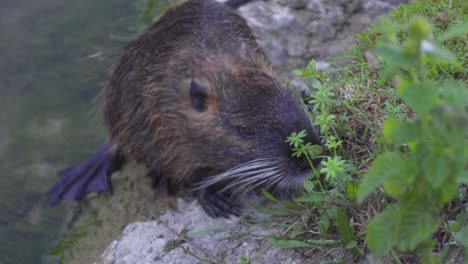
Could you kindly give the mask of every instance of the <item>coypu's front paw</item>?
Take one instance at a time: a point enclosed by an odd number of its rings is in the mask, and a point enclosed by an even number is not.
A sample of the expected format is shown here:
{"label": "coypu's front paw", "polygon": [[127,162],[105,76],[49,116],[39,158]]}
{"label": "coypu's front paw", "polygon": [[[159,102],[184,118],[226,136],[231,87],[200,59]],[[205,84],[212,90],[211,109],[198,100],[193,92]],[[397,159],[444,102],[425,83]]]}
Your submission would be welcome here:
{"label": "coypu's front paw", "polygon": [[206,213],[210,216],[214,218],[223,217],[227,218],[231,215],[240,216],[240,203],[231,196],[229,192],[218,193],[218,190],[214,190],[207,188],[198,190],[196,195],[199,202],[202,207]]}

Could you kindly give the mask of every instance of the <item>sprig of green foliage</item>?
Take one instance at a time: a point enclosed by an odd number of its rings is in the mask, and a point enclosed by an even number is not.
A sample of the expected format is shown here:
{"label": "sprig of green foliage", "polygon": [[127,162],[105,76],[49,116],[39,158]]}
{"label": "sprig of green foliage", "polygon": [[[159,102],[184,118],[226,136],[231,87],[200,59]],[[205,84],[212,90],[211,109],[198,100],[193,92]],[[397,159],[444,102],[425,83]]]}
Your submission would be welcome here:
{"label": "sprig of green foliage", "polygon": [[[303,221],[295,221],[289,229],[294,230],[287,236],[274,239],[272,245],[285,248],[309,248],[321,245],[328,245],[343,244],[362,253],[362,249],[358,248],[357,236],[346,212],[346,207],[355,196],[348,196],[346,190],[355,185],[350,175],[354,170],[350,163],[338,156],[342,143],[335,131],[335,115],[331,112],[338,102],[335,98],[336,94],[327,83],[327,77],[320,72],[316,71],[315,62],[311,61],[304,71],[298,70],[293,71],[298,76],[304,78],[313,87],[308,103],[312,105],[311,115],[315,117],[314,125],[320,127],[324,145],[333,154],[332,156],[324,155],[322,146],[313,145],[309,142],[303,142],[307,135],[306,131],[294,132],[286,140],[291,146],[293,151],[292,156],[298,158],[306,158],[312,171],[304,183],[304,194],[296,198],[295,202],[300,204],[298,213]],[[298,240],[299,235],[307,230],[309,223],[306,221],[314,221],[321,235],[321,239],[304,238]],[[334,226],[339,230],[340,240],[327,232]],[[320,168],[315,168],[311,161],[315,159],[322,159]],[[269,193],[264,193],[271,200],[281,204],[277,199],[272,197]]]}
{"label": "sprig of green foliage", "polygon": [[[397,201],[375,216],[370,222],[367,228],[367,241],[369,249],[379,258],[395,247],[402,251],[418,250],[420,263],[435,263],[442,261],[431,252],[434,242],[432,236],[440,228],[445,228],[440,212],[443,205],[457,198],[457,190],[464,184],[468,184],[467,163],[467,143],[466,138],[468,119],[468,91],[465,84],[449,79],[439,81],[428,78],[434,67],[451,66],[460,69],[460,64],[452,53],[439,42],[433,39],[431,25],[423,18],[417,17],[408,24],[406,41],[400,43],[393,32],[384,31],[377,45],[377,52],[384,62],[384,66],[381,72],[381,78],[395,77],[397,85],[396,90],[401,99],[417,113],[406,121],[389,116],[383,126],[383,137],[389,145],[394,147],[379,155],[372,164],[359,187],[357,195],[358,201],[362,202],[377,188],[382,184],[384,193]],[[453,38],[468,33],[468,23],[463,23],[451,29],[447,35]],[[461,228],[455,236],[460,232],[467,232]],[[460,214],[466,214],[466,210],[462,210]],[[465,240],[463,246],[468,247]]]}

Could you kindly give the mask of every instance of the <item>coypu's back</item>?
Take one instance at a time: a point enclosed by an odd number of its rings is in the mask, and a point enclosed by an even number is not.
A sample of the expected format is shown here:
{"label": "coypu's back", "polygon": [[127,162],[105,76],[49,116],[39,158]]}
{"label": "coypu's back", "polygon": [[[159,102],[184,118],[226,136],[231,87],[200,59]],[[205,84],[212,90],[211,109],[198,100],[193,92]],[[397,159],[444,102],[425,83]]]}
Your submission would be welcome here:
{"label": "coypu's back", "polygon": [[[171,181],[183,181],[192,175],[197,164],[204,163],[194,157],[186,157],[186,162],[192,165],[181,169],[178,153],[186,153],[198,148],[193,142],[189,142],[186,133],[192,133],[182,125],[188,125],[184,120],[193,118],[184,114],[185,103],[181,101],[185,86],[184,79],[199,79],[205,75],[218,75],[212,71],[231,71],[230,66],[237,63],[229,60],[240,60],[248,64],[252,63],[262,65],[269,70],[269,63],[244,19],[231,8],[212,0],[191,0],[167,11],[148,31],[125,47],[120,61],[115,69],[103,95],[103,107],[105,120],[110,130],[112,143],[124,154],[144,163],[157,174],[169,177]],[[241,63],[240,67],[258,67]],[[212,122],[213,128],[220,125]],[[200,155],[209,155],[207,152]]]}

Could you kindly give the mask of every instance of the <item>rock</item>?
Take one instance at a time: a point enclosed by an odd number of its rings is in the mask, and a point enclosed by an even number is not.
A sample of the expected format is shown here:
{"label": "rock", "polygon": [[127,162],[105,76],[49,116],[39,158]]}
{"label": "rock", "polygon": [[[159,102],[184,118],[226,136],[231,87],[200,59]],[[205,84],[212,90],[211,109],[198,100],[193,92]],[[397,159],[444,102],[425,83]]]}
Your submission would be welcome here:
{"label": "rock", "polygon": [[[239,12],[246,18],[253,31],[265,48],[271,59],[273,66],[280,72],[289,72],[294,68],[304,68],[311,59],[322,60],[328,60],[349,50],[353,44],[355,34],[364,30],[382,14],[388,11],[393,7],[406,1],[403,0],[339,0],[335,1],[315,0],[271,0],[267,1],[254,1],[239,8]],[[287,79],[292,77],[286,74]]]}
{"label": "rock", "polygon": [[[239,238],[229,236],[247,230],[236,217],[229,219],[214,219],[207,216],[197,202],[187,202],[179,199],[179,213],[168,209],[157,221],[141,222],[136,222],[127,226],[119,239],[112,242],[102,255],[100,260],[96,263],[104,264],[163,263],[175,263],[182,264],[203,263],[188,254],[181,248],[177,246],[179,244],[201,258],[208,259],[216,263],[238,263],[241,256],[251,259],[256,256],[268,245],[265,240],[254,239],[252,235]],[[304,257],[297,251],[277,248],[272,248],[266,252],[259,255],[255,262],[272,264],[289,263],[316,263],[312,260]],[[218,229],[231,230],[227,232],[207,232],[203,234],[195,234],[208,230]],[[262,231],[266,234],[273,231]],[[187,240],[181,243],[182,237]]]}
{"label": "rock", "polygon": [[308,4],[309,0],[283,0],[279,2],[284,5],[288,5],[290,8],[295,9],[304,9]]}

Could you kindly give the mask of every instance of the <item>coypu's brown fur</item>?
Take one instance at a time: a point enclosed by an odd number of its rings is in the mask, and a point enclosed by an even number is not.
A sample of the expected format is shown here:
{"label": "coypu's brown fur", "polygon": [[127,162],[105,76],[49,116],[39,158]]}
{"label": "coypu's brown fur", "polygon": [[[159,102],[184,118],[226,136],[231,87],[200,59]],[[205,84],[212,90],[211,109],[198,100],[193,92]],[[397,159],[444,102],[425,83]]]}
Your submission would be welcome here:
{"label": "coypu's brown fur", "polygon": [[[286,152],[285,158],[290,159],[283,143],[290,132],[307,129],[313,141],[318,141],[307,117],[288,89],[279,84],[265,55],[244,19],[231,8],[210,0],[192,0],[170,10],[143,35],[125,47],[124,52],[103,94],[105,119],[111,133],[111,141],[125,157],[131,157],[147,165],[153,176],[177,189],[183,182],[191,184],[210,175],[218,174],[251,160],[265,158],[277,159]],[[205,208],[212,216],[222,215],[217,209],[208,204]],[[261,144],[278,144],[278,148],[260,148]],[[219,193],[215,190],[208,193],[218,199]],[[242,135],[240,130],[250,130],[251,135]],[[231,212],[232,208],[221,208],[221,211]],[[230,202],[228,197],[219,208]],[[279,135],[271,134],[269,130],[278,131]],[[283,100],[292,105],[282,106]],[[204,206],[205,197],[199,198]],[[284,114],[283,110],[293,110]]]}
{"label": "coypu's brown fur", "polygon": [[[110,132],[110,140],[114,151],[121,154],[127,159],[134,159],[145,164],[157,182],[167,184],[173,192],[185,185],[196,187],[197,197],[206,212],[214,217],[235,214],[242,201],[238,191],[266,189],[289,191],[301,186],[308,169],[307,163],[291,157],[290,147],[284,141],[293,132],[306,129],[308,134],[306,141],[319,144],[319,140],[308,116],[289,88],[279,83],[265,55],[244,19],[231,8],[211,0],[191,0],[165,13],[145,34],[126,46],[102,96],[104,117]],[[82,165],[76,173],[70,170],[64,174],[76,174],[86,170]],[[65,197],[63,190],[55,191],[57,198]],[[94,164],[94,160],[101,160],[100,153],[87,164]]]}
{"label": "coypu's brown fur", "polygon": [[[221,156],[210,145],[207,149],[207,140],[222,142],[228,140],[217,119],[220,108],[218,104],[223,89],[236,92],[232,87],[222,87],[218,84],[229,84],[234,81],[246,83],[255,82],[265,86],[274,75],[264,54],[243,18],[230,8],[209,0],[187,2],[169,11],[143,35],[125,47],[123,55],[102,95],[105,120],[111,132],[111,140],[125,156],[134,157],[162,176],[168,176],[171,181],[182,182],[192,176],[197,168],[209,166],[203,159],[222,163]],[[189,90],[192,80],[203,86],[208,94],[206,112],[194,111],[191,105]],[[242,96],[239,92],[229,95],[236,97]],[[264,75],[265,80],[256,77]],[[250,85],[253,90],[258,88]]]}

